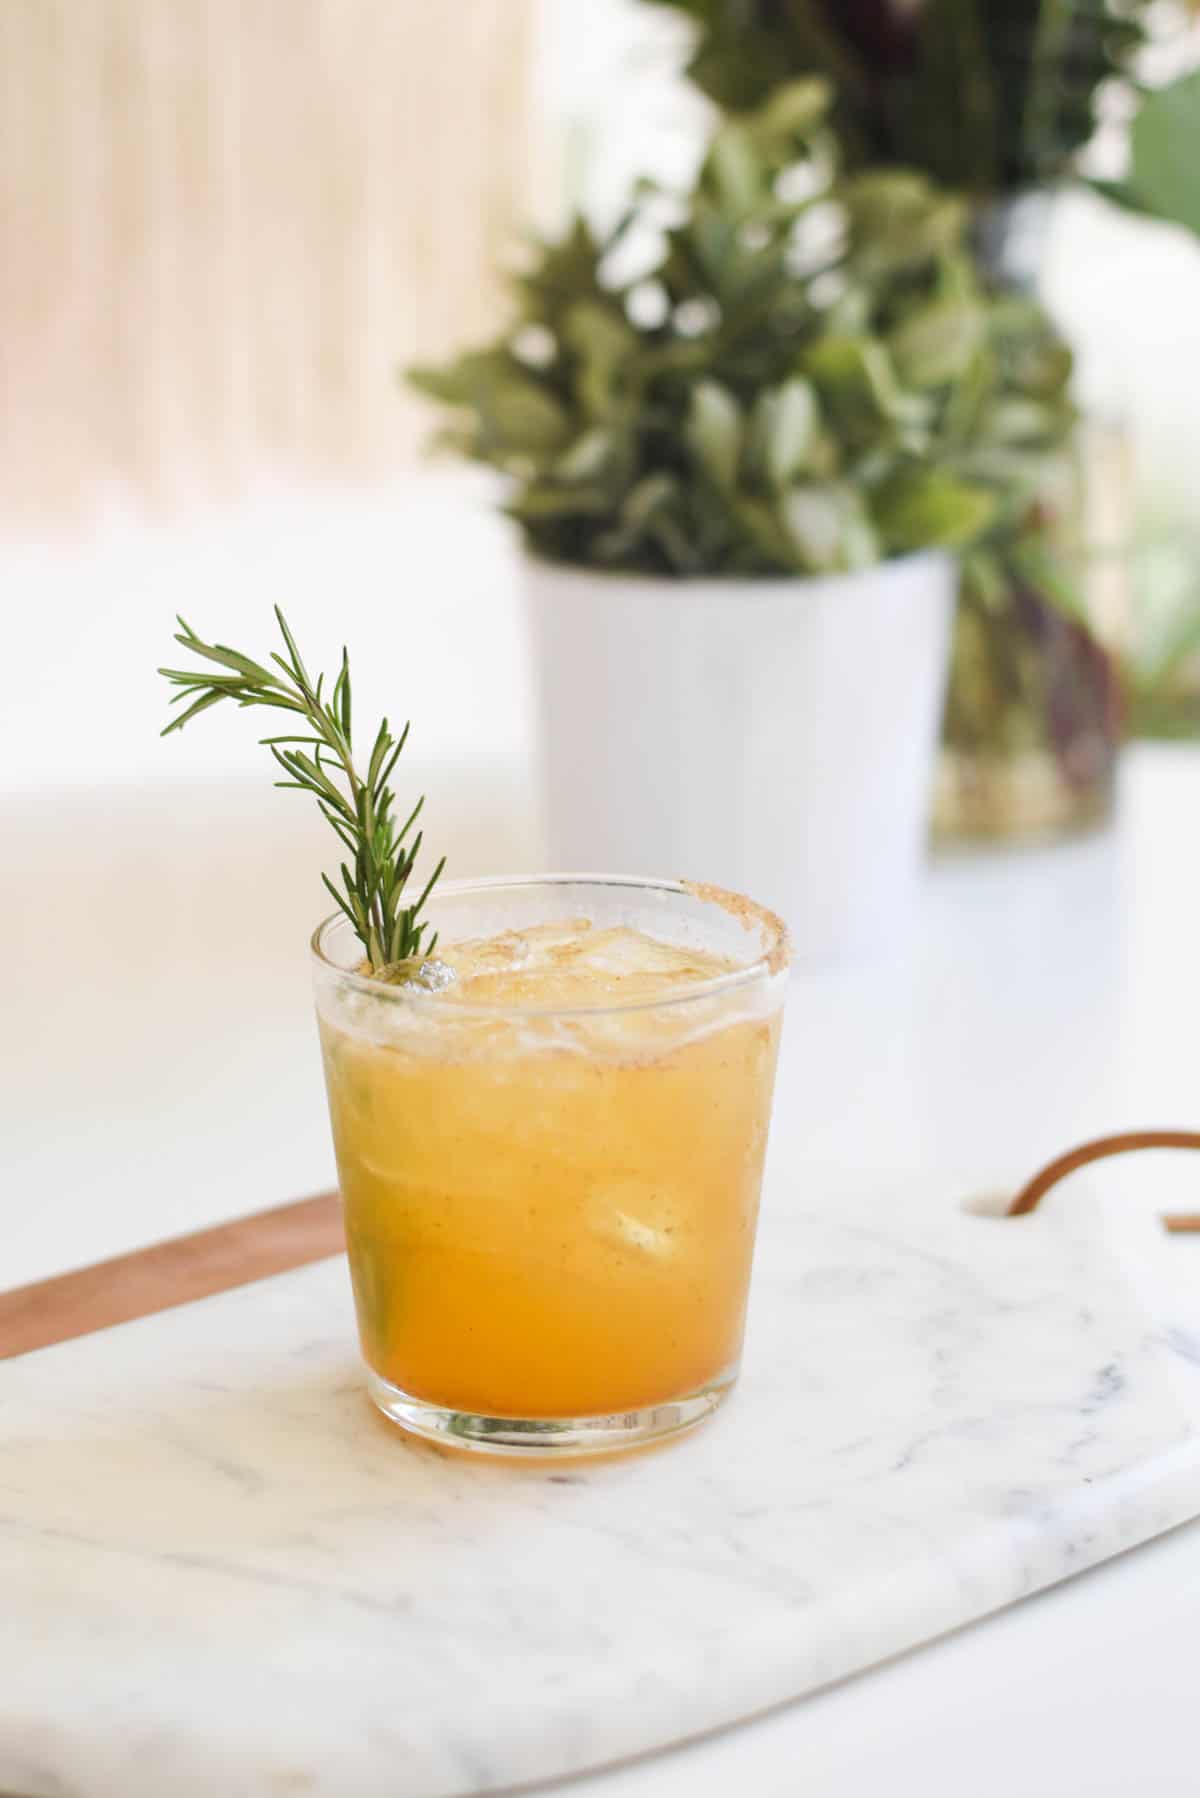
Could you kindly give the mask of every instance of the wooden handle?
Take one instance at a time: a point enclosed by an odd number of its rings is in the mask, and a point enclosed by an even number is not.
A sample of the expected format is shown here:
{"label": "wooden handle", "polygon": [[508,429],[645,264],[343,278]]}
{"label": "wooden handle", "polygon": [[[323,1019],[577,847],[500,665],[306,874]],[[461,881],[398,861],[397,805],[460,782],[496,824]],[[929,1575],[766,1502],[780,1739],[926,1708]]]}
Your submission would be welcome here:
{"label": "wooden handle", "polygon": [[[1077,1169],[1092,1162],[1122,1154],[1157,1148],[1200,1149],[1200,1133],[1162,1130],[1124,1133],[1092,1140],[1057,1158],[1026,1184],[1009,1206],[1007,1216],[1019,1216],[1032,1212],[1048,1191]],[[1177,1215],[1164,1218],[1165,1228],[1176,1234],[1200,1232],[1200,1215]]]}
{"label": "wooden handle", "polygon": [[212,1295],[337,1255],[345,1248],[339,1195],[330,1193],[275,1208],[0,1294],[0,1359],[16,1356]]}

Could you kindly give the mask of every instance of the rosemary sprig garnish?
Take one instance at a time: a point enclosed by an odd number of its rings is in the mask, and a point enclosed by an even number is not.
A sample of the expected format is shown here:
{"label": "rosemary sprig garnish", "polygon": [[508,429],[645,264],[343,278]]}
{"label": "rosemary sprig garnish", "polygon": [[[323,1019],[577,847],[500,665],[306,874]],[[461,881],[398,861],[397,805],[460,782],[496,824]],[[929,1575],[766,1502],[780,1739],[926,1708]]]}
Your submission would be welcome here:
{"label": "rosemary sprig garnish", "polygon": [[394,739],[385,718],[379,726],[364,777],[353,761],[351,680],[346,649],[328,700],[324,698],[325,675],[312,682],[281,609],[274,607],[286,653],[271,652],[269,668],[224,645],[204,643],[181,616],[174,640],[188,651],[223,670],[159,668],[158,672],[179,689],[170,703],[192,701],[160,734],[167,736],[219,701],[230,700],[242,707],[263,706],[298,715],[308,727],[304,733],[262,737],[286,776],[275,785],[309,792],[353,859],[340,865],[341,889],[324,873],[322,881],[355,930],[373,973],[433,952],[438,937],[423,942],[426,926],[419,917],[446,863],[443,856],[414,904],[402,900],[423,842],[423,832],[408,840],[425,801],[422,795],[399,829],[393,819],[394,798],[388,782],[408,736],[409,725]]}

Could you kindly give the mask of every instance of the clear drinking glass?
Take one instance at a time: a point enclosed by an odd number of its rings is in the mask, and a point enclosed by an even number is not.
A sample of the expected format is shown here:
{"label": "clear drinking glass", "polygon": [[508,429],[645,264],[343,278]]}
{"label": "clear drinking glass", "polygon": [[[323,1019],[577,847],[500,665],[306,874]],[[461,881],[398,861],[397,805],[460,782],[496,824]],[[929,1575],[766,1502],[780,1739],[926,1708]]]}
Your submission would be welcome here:
{"label": "clear drinking glass", "polygon": [[746,900],[706,887],[623,878],[566,876],[445,885],[428,908],[442,957],[481,977],[460,985],[387,984],[360,973],[361,948],[343,919],[328,919],[313,936],[316,999],[355,1300],[370,1394],[383,1413],[418,1434],[495,1452],[585,1452],[628,1446],[690,1427],[718,1406],[738,1372],[786,978],[787,936],[781,921]]}

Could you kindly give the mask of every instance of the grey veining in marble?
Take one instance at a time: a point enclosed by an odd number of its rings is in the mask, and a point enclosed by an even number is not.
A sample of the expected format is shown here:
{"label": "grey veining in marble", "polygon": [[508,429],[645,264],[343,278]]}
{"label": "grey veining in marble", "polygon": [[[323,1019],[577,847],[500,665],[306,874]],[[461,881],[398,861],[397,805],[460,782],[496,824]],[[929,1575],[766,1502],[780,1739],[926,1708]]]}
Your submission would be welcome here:
{"label": "grey veining in marble", "polygon": [[1136,1307],[1082,1204],[1016,1224],[962,1214],[951,1195],[910,1179],[857,1180],[812,1171],[769,1189],[743,1383],[727,1409],[697,1435],[648,1456],[537,1469],[456,1458],[406,1440],[371,1412],[360,1387],[343,1265],[333,1262],[0,1367],[0,1787],[46,1798],[275,1798],[440,1798],[579,1769],[691,1735],[832,1681],[1061,1579],[1200,1511],[1197,1372],[1167,1330]]}

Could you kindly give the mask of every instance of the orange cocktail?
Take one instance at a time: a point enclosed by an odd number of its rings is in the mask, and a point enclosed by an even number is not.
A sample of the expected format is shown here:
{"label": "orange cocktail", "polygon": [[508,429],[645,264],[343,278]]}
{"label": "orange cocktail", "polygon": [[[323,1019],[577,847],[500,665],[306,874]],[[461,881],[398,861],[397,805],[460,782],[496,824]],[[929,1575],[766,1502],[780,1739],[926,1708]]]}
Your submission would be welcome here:
{"label": "orange cocktail", "polygon": [[317,981],[320,1024],[355,1299],[373,1393],[384,1410],[410,1427],[492,1447],[600,1447],[684,1427],[712,1410],[737,1374],[780,1027],[785,946],[778,921],[739,900],[643,882],[538,882],[446,889],[432,909],[442,933],[433,961],[386,986],[337,964],[336,923],[320,932]]}

